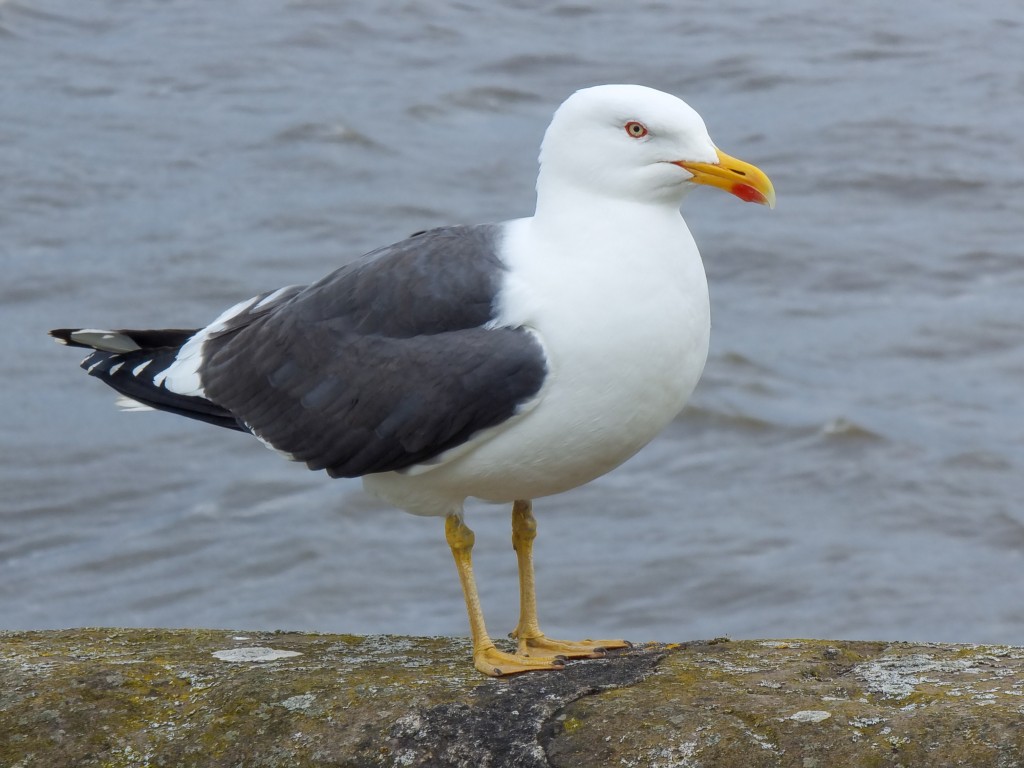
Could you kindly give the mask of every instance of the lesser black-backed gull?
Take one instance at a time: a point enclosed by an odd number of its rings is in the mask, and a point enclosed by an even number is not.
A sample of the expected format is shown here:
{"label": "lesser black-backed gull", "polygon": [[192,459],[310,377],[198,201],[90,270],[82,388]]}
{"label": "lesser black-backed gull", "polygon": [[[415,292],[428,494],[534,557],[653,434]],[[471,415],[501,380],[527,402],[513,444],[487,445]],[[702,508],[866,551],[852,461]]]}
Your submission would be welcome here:
{"label": "lesser black-backed gull", "polygon": [[[286,456],[337,477],[362,477],[366,490],[411,513],[442,517],[465,595],[476,667],[490,676],[561,667],[567,658],[599,656],[625,641],[561,641],[547,638],[538,626],[531,546],[536,533],[531,500],[580,486],[620,465],[646,444],[681,411],[702,373],[708,349],[710,324],[708,288],[701,258],[678,206],[696,183],[723,188],[744,200],[774,205],[774,188],[763,172],[716,149],[698,113],[674,96],[636,85],[608,85],[579,90],[558,108],[542,142],[535,215],[502,223],[433,229],[375,251],[310,285],[283,288],[240,302],[202,329],[140,330],[62,329],[51,332],[60,342],[93,349],[82,367],[118,391],[129,406],[157,408],[251,434]],[[472,571],[473,534],[462,519],[466,497],[512,503],[513,544],[518,556],[521,600],[516,653],[500,652],[487,634]]]}

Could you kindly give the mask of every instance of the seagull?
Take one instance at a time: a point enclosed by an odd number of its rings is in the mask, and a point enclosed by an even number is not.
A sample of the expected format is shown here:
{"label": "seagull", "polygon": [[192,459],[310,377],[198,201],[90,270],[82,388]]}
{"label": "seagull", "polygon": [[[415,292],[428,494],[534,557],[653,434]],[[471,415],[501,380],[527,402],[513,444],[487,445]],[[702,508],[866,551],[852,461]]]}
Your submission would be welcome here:
{"label": "seagull", "polygon": [[[699,251],[679,209],[684,197],[699,184],[723,189],[745,201],[774,206],[775,190],[764,172],[717,149],[698,113],[676,96],[638,85],[604,85],[578,90],[557,109],[542,141],[535,215],[500,223],[433,228],[369,253],[309,285],[288,286],[241,301],[203,328],[150,330],[57,329],[50,333],[60,343],[92,350],[81,366],[120,394],[119,404],[131,410],[158,409],[250,434],[288,458],[335,477],[361,477],[366,491],[412,514],[442,518],[467,605],[475,668],[490,677],[563,668],[569,658],[597,658],[630,644],[623,640],[562,641],[545,636],[538,623],[532,548],[537,533],[532,500],[568,491],[607,473],[634,455],[678,415],[699,381],[708,353],[710,322],[708,286]],[[472,568],[473,533],[463,518],[468,497],[512,505],[512,539],[518,562],[520,606],[515,653],[498,650],[486,628]]]}

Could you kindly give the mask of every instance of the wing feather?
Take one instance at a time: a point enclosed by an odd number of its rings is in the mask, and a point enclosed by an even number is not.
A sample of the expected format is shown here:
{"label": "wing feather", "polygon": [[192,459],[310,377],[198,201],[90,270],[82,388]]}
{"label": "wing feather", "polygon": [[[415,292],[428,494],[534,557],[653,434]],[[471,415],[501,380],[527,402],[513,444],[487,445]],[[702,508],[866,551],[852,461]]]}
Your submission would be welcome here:
{"label": "wing feather", "polygon": [[543,349],[531,331],[521,328],[489,328],[505,270],[498,255],[499,227],[458,227],[431,231],[375,253],[274,304],[239,313],[205,342],[200,373],[207,398],[228,410],[271,446],[334,476],[353,476],[402,469],[428,460],[513,416],[541,387],[547,372]]}

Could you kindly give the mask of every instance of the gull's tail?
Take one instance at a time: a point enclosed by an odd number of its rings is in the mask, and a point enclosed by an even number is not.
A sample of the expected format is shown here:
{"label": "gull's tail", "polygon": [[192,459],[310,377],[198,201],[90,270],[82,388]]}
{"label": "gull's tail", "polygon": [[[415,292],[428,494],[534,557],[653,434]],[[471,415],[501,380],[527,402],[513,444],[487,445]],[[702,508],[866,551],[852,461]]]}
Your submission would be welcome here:
{"label": "gull's tail", "polygon": [[248,431],[230,412],[203,397],[201,387],[181,388],[167,372],[177,362],[188,340],[198,332],[193,329],[132,330],[54,329],[49,333],[58,343],[93,350],[80,364],[89,374],[101,380],[122,395],[117,404],[127,410],[162,410],[240,431]]}

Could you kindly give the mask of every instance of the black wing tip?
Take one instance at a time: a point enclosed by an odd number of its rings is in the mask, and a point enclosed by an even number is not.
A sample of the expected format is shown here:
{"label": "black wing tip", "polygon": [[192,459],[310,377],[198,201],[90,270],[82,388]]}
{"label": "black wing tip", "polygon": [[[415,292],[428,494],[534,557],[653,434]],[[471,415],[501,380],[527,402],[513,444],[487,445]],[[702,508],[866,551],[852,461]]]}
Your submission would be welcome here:
{"label": "black wing tip", "polygon": [[80,329],[63,328],[50,330],[48,333],[57,343],[68,346],[74,346],[88,348],[86,345],[75,342],[72,338],[72,334]]}
{"label": "black wing tip", "polygon": [[[139,348],[145,349],[174,348],[182,346],[187,340],[197,333],[198,329],[183,329],[179,328],[165,329],[130,330],[107,330],[92,332],[87,329],[77,328],[52,329],[47,333],[58,343],[66,346],[115,352],[123,352],[134,351]],[[82,340],[74,338],[76,334],[92,335],[92,340]],[[120,342],[111,346],[116,338]]]}

